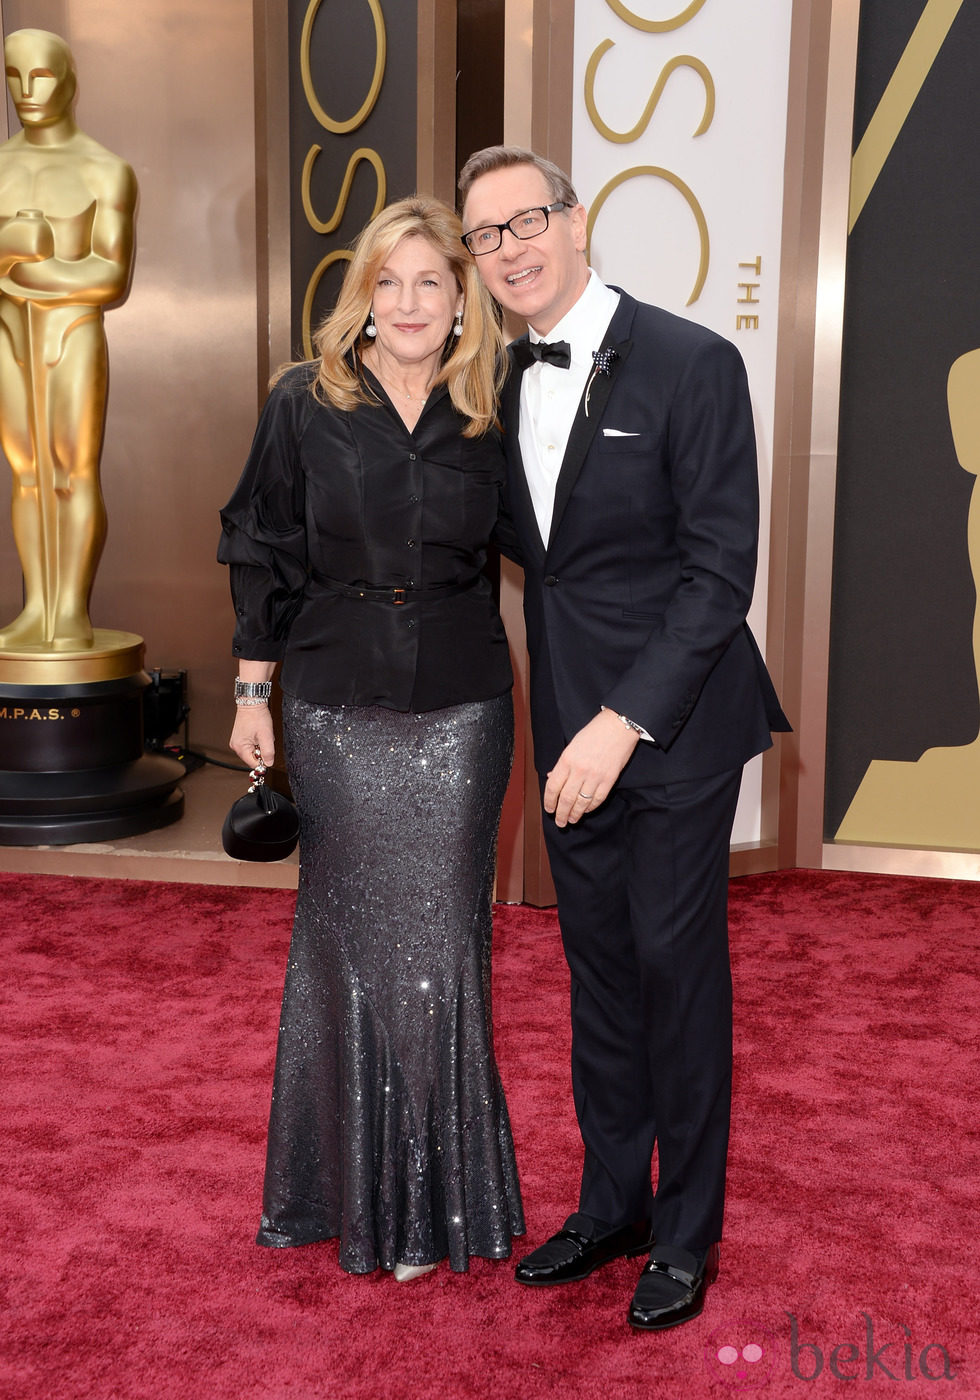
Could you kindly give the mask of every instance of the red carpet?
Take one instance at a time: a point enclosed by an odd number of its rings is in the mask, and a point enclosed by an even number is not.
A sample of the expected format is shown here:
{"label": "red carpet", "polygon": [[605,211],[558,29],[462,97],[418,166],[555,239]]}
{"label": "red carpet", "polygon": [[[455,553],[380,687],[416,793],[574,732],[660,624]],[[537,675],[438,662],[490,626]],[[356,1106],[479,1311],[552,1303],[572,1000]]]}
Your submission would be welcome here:
{"label": "red carpet", "polygon": [[[507,1265],[475,1261],[470,1275],[437,1274],[404,1287],[385,1276],[352,1279],[338,1271],[332,1244],[282,1252],[255,1248],[265,1120],[292,897],[285,892],[0,875],[3,900],[3,1322],[0,1391],[5,1400],[317,1400],[321,1397],[501,1397],[623,1400],[736,1395],[980,1395],[980,1341],[973,1260],[978,1234],[977,1033],[980,884],[795,872],[732,883],[732,936],[737,1002],[736,1107],[722,1273],[701,1319],[665,1335],[631,1335],[623,1319],[639,1264],[620,1262],[565,1290],[519,1290]],[[551,1232],[573,1206],[579,1159],[568,1090],[567,984],[553,913],[500,907],[494,989],[499,1058],[512,1109],[532,1244]]]}

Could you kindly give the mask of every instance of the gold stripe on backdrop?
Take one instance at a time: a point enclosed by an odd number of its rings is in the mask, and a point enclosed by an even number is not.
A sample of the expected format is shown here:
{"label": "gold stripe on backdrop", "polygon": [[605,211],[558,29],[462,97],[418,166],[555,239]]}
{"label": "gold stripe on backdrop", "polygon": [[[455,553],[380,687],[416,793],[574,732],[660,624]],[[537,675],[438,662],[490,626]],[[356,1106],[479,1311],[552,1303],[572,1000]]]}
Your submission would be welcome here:
{"label": "gold stripe on backdrop", "polygon": [[963,0],[927,0],[925,7],[853,157],[849,224],[848,233],[852,231],[920,91],[963,4]]}

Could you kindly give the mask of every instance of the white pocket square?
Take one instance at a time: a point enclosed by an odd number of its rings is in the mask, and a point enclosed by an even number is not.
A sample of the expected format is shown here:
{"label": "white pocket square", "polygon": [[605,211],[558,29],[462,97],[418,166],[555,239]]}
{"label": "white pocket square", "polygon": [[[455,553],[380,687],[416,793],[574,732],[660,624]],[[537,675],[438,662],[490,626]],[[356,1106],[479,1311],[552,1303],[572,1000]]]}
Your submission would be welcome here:
{"label": "white pocket square", "polygon": [[641,435],[640,433],[623,431],[615,428],[603,428],[603,436],[610,437],[636,437]]}

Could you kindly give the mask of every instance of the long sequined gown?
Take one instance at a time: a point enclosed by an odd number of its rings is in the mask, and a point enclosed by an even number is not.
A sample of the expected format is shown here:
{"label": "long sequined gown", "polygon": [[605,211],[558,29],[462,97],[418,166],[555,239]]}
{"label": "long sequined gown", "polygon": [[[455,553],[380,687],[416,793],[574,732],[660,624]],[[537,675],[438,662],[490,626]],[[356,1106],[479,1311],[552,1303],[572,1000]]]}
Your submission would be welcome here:
{"label": "long sequined gown", "polygon": [[490,992],[491,895],[497,826],[511,761],[513,724],[510,694],[419,714],[369,706],[317,706],[285,695],[284,714],[290,780],[302,816],[300,888],[286,977],[270,1123],[260,1244],[286,1247],[339,1236],[339,1264],[352,1273],[448,1259],[453,1270],[466,1271],[470,1255],[503,1258],[524,1226],[510,1126],[493,1053]]}

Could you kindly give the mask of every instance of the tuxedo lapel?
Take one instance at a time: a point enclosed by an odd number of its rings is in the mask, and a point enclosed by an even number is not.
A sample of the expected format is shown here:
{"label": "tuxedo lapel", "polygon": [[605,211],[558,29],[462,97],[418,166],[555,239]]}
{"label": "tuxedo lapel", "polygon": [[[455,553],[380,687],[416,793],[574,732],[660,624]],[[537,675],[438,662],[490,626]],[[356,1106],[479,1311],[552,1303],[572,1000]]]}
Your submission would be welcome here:
{"label": "tuxedo lapel", "polygon": [[555,539],[562,517],[587,456],[618,374],[622,371],[632,347],[628,334],[632,324],[636,302],[620,291],[620,301],[603,341],[603,348],[612,348],[616,353],[607,373],[593,371],[588,380],[571,429],[556,487],[551,527],[548,544],[549,549]]}
{"label": "tuxedo lapel", "polygon": [[509,374],[502,393],[501,406],[504,428],[507,462],[507,492],[510,512],[524,546],[532,543],[537,553],[544,555],[544,546],[539,531],[524,467],[519,438],[521,385],[523,372],[511,355]]}

